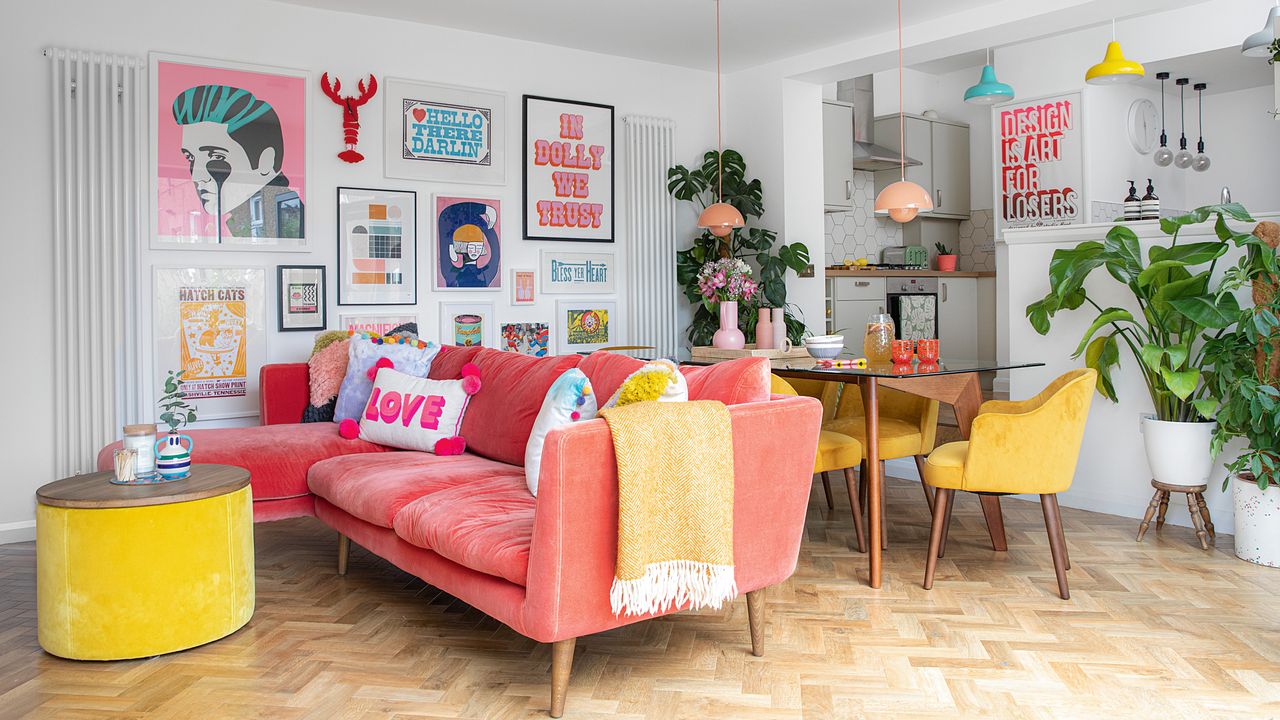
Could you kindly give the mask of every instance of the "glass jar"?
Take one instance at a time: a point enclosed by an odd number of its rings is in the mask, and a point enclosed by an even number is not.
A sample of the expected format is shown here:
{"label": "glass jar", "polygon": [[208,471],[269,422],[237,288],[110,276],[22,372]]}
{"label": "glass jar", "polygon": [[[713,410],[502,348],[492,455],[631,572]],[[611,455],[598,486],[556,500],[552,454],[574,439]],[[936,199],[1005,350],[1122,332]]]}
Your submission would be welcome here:
{"label": "glass jar", "polygon": [[155,442],[156,426],[152,424],[132,424],[124,426],[123,447],[136,451],[136,457],[134,463],[134,474],[137,479],[148,479],[153,477],[156,471],[155,456]]}
{"label": "glass jar", "polygon": [[869,317],[863,344],[864,354],[869,364],[886,363],[890,362],[892,354],[892,343],[895,337],[895,329],[892,317],[888,314],[874,314]]}

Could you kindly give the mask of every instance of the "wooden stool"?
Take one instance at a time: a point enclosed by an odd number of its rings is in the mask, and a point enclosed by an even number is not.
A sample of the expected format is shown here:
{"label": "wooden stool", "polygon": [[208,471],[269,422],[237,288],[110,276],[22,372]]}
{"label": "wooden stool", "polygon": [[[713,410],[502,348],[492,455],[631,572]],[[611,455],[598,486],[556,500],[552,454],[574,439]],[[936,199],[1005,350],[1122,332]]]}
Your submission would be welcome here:
{"label": "wooden stool", "polygon": [[1156,523],[1157,532],[1163,527],[1170,494],[1174,492],[1186,494],[1189,513],[1202,549],[1208,550],[1210,541],[1216,542],[1216,534],[1203,494],[1207,485],[1185,486],[1168,485],[1152,479],[1151,484],[1156,490],[1138,530],[1137,541],[1141,542],[1154,516],[1158,512]]}

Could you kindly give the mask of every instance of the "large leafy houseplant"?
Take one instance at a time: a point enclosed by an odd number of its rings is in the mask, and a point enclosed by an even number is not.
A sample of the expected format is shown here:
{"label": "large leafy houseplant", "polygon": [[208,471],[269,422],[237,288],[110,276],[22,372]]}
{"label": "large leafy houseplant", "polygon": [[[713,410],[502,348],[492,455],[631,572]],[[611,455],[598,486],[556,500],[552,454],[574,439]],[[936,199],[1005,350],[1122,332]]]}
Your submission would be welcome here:
{"label": "large leafy houseplant", "polygon": [[[699,286],[699,271],[710,261],[727,258],[741,259],[757,269],[760,289],[751,305],[786,308],[787,337],[794,343],[800,343],[805,330],[803,322],[794,316],[787,304],[785,274],[788,269],[798,273],[808,266],[810,259],[808,247],[801,243],[778,243],[776,232],[751,224],[764,213],[762,184],[759,179],[747,177],[745,160],[737,151],[727,149],[718,155],[713,149],[704,154],[702,165],[691,169],[679,164],[668,171],[668,191],[675,199],[696,204],[699,211],[720,199],[734,206],[743,216],[748,225],[722,238],[705,231],[694,239],[691,247],[677,252],[677,280],[687,300],[697,307],[686,335],[694,345],[708,345],[718,325],[715,300],[705,297]],[[740,312],[740,329],[750,337],[757,320],[757,312]]]}
{"label": "large leafy houseplant", "polygon": [[[1073,357],[1084,356],[1086,365],[1098,371],[1098,391],[1113,402],[1118,400],[1111,373],[1120,364],[1121,348],[1126,348],[1138,363],[1159,421],[1194,422],[1211,417],[1215,406],[1204,375],[1206,338],[1223,336],[1241,317],[1241,308],[1232,292],[1220,292],[1211,279],[1218,261],[1231,247],[1247,244],[1250,236],[1232,231],[1226,220],[1252,221],[1243,207],[1233,203],[1199,208],[1182,216],[1161,219],[1160,226],[1169,243],[1152,245],[1144,259],[1136,233],[1124,225],[1113,226],[1102,242],[1087,241],[1069,249],[1055,250],[1049,268],[1050,290],[1044,298],[1026,307],[1026,315],[1038,333],[1047,334],[1054,314],[1088,305],[1097,314],[1081,339]],[[1105,268],[1111,277],[1129,290],[1138,309],[1137,315],[1123,307],[1103,307],[1091,298],[1083,283],[1097,268]],[[1213,218],[1217,241],[1179,243],[1179,234],[1184,228]]]}
{"label": "large leafy houseplant", "polygon": [[[1205,357],[1209,364],[1206,383],[1212,396],[1219,401],[1216,411],[1217,426],[1213,441],[1215,454],[1232,438],[1243,438],[1246,443],[1245,450],[1225,466],[1230,473],[1255,482],[1262,491],[1271,485],[1280,485],[1280,318],[1280,301],[1276,296],[1280,281],[1275,248],[1262,238],[1249,235],[1240,241],[1248,250],[1237,264],[1226,271],[1218,293],[1227,294],[1251,285],[1253,306],[1239,311],[1233,328],[1205,342]],[[1225,491],[1231,475],[1222,483]]]}

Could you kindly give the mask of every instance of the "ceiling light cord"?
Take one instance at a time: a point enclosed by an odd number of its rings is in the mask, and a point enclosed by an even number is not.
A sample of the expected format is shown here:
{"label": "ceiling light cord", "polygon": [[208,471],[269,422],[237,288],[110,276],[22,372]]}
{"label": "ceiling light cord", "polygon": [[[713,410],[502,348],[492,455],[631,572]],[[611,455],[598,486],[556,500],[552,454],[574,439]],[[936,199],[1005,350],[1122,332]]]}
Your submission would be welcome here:
{"label": "ceiling light cord", "polygon": [[723,182],[722,159],[723,152],[721,114],[721,45],[720,22],[720,0],[715,0],[716,12],[716,62],[717,96],[717,157],[718,191],[719,202],[723,203]]}
{"label": "ceiling light cord", "polygon": [[900,149],[900,174],[901,180],[905,181],[905,122],[903,112],[903,40],[902,25],[901,0],[897,0],[898,42],[898,78]]}

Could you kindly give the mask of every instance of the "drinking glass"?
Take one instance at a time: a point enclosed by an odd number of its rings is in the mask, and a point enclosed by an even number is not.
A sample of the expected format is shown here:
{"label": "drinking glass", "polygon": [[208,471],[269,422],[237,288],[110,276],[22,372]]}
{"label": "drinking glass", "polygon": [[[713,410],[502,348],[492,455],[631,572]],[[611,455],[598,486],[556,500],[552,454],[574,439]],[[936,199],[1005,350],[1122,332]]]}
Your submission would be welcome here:
{"label": "drinking glass", "polygon": [[869,319],[864,340],[864,354],[868,362],[872,364],[891,362],[891,348],[895,333],[894,323],[891,316],[887,314],[872,314]]}
{"label": "drinking glass", "polygon": [[892,359],[895,364],[909,364],[914,354],[914,344],[912,340],[906,339],[897,339],[892,341]]}
{"label": "drinking glass", "polygon": [[936,339],[922,339],[917,341],[917,353],[921,363],[935,363],[939,357],[939,341]]}

